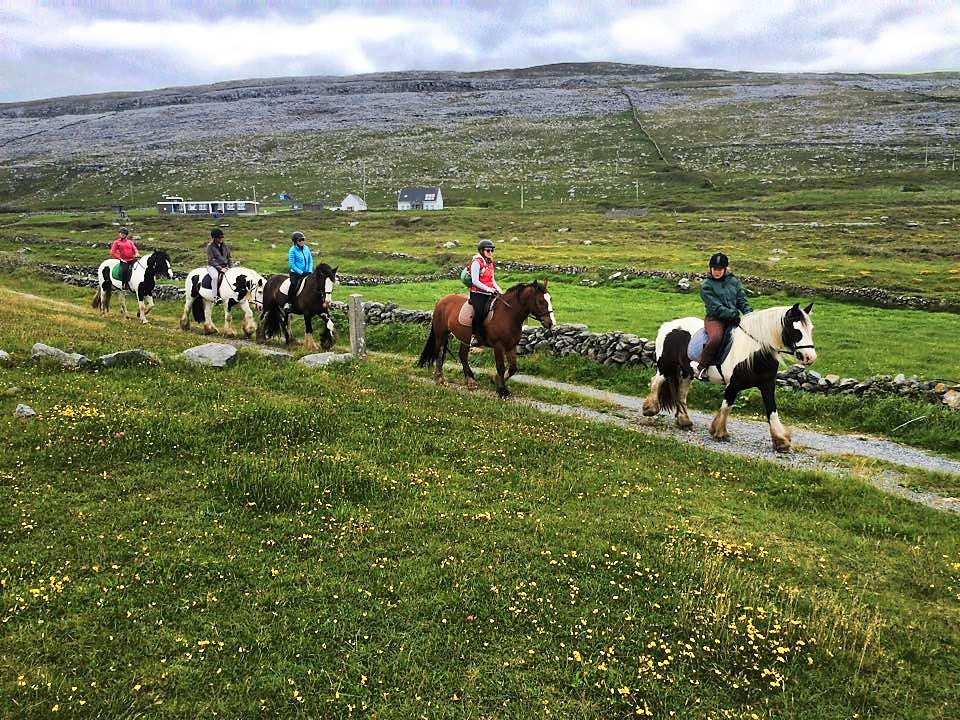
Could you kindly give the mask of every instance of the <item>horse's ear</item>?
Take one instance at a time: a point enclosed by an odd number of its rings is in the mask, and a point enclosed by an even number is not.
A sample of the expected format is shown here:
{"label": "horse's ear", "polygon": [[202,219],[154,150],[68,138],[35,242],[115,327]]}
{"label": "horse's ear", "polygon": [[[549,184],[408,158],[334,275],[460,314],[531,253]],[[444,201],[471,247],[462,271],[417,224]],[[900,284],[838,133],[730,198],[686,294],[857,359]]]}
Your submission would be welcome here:
{"label": "horse's ear", "polygon": [[808,315],[812,313],[812,311],[814,303],[812,301],[805,309],[804,307],[804,312]]}
{"label": "horse's ear", "polygon": [[546,289],[548,284],[548,281],[545,277],[542,282],[542,285],[544,289]]}
{"label": "horse's ear", "polygon": [[337,267],[332,268],[332,272],[334,277],[336,277],[338,269],[338,265]]}

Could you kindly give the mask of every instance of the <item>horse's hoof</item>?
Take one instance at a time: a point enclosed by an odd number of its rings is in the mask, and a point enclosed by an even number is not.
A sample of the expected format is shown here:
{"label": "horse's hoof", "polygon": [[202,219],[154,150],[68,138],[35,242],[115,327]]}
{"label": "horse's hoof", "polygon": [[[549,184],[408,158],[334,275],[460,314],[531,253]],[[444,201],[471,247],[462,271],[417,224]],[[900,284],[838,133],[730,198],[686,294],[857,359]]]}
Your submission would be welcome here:
{"label": "horse's hoof", "polygon": [[725,442],[729,441],[730,435],[726,432],[720,433],[711,431],[711,435],[713,439],[719,442]]}
{"label": "horse's hoof", "polygon": [[679,418],[679,416],[676,420],[676,427],[682,430],[690,430],[693,426],[693,422],[687,417]]}
{"label": "horse's hoof", "polygon": [[436,384],[440,386],[446,386],[447,382],[445,378],[443,377],[435,377],[434,379]]}
{"label": "horse's hoof", "polygon": [[466,381],[466,385],[467,389],[472,390],[478,389],[477,388],[477,384],[476,380],[472,378],[468,378]]}
{"label": "horse's hoof", "polygon": [[642,408],[642,413],[644,416],[651,417],[656,415],[660,413],[660,408],[658,404],[646,401],[644,401]]}
{"label": "horse's hoof", "polygon": [[236,336],[236,335],[235,331],[231,330],[227,330],[229,331],[225,331],[224,335],[227,337],[232,338]]}
{"label": "horse's hoof", "polygon": [[212,335],[217,334],[217,332],[216,328],[209,327],[205,327],[204,330],[204,334],[207,335]]}
{"label": "horse's hoof", "polygon": [[779,453],[787,453],[791,452],[791,442],[787,440],[780,441],[774,440],[774,450]]}
{"label": "horse's hoof", "polygon": [[189,320],[181,319],[180,324],[180,329],[184,331],[188,331],[190,326]]}
{"label": "horse's hoof", "polygon": [[505,399],[511,397],[513,393],[506,388],[498,388],[497,392],[500,398]]}

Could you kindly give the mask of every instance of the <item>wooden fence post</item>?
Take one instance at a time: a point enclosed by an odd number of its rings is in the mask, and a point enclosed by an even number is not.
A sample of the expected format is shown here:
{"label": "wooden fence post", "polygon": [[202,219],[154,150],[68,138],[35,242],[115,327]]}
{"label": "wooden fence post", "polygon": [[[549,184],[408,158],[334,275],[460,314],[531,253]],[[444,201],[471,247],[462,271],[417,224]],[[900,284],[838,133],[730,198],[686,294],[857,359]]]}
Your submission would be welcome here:
{"label": "wooden fence post", "polygon": [[359,294],[351,294],[348,298],[348,310],[350,341],[351,354],[356,358],[364,358],[366,354],[365,323],[362,296]]}

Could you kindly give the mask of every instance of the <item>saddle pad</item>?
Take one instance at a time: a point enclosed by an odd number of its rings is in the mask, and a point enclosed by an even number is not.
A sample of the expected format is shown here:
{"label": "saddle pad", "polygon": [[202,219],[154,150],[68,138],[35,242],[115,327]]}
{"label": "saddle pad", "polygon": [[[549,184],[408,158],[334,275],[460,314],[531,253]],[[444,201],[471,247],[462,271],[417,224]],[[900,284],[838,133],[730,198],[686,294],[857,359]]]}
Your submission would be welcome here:
{"label": "saddle pad", "polygon": [[702,328],[691,335],[687,350],[688,358],[692,361],[699,362],[704,348],[708,340],[708,336],[705,330]]}
{"label": "saddle pad", "polygon": [[[287,278],[283,280],[279,288],[279,292],[285,295],[288,295],[290,286],[290,280],[288,276]],[[297,298],[302,293],[306,284],[305,280],[300,282],[297,292]]]}
{"label": "saddle pad", "polygon": [[212,287],[212,280],[210,275],[207,272],[203,277],[200,284],[202,288],[210,290]]}
{"label": "saddle pad", "polygon": [[112,267],[111,272],[111,277],[115,280],[120,281],[121,277],[120,273],[121,265],[118,263]]}
{"label": "saddle pad", "polygon": [[[688,344],[687,353],[689,359],[694,362],[699,362],[702,356],[703,350],[708,340],[708,336],[705,329],[701,328],[692,335]],[[713,365],[718,366],[722,365],[730,351],[732,347],[733,339],[733,326],[728,326],[725,330],[720,342],[720,347],[713,361]]]}
{"label": "saddle pad", "polygon": [[463,303],[459,312],[458,321],[462,326],[471,326],[473,314],[473,306],[468,302]]}

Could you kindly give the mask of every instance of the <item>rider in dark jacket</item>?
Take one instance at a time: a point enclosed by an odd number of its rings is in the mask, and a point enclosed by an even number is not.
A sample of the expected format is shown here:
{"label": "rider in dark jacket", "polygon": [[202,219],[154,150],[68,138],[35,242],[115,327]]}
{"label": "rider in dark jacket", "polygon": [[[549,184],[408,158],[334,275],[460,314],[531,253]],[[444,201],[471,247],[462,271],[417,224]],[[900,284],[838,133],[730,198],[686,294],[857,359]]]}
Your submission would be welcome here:
{"label": "rider in dark jacket", "polygon": [[728,326],[738,326],[740,322],[740,313],[751,313],[752,309],[747,300],[746,295],[738,279],[728,271],[729,261],[725,254],[719,252],[711,256],[709,263],[709,275],[702,281],[700,293],[705,304],[706,312],[704,326],[708,336],[708,340],[703,350],[696,378],[703,380],[717,353],[725,331]]}

